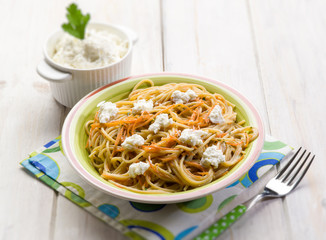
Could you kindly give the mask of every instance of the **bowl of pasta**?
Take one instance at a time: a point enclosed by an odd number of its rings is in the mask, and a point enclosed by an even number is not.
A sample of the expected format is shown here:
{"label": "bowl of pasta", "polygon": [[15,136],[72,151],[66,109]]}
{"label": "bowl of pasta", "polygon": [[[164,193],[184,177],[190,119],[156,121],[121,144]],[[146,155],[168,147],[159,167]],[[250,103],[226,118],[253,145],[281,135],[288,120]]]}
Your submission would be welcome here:
{"label": "bowl of pasta", "polygon": [[248,171],[260,154],[264,140],[264,130],[262,120],[254,106],[240,93],[224,83],[202,77],[184,74],[170,73],[159,73],[131,77],[120,80],[93,91],[77,103],[67,116],[62,131],[62,147],[69,162],[81,177],[94,186],[108,194],[131,201],[147,203],[172,203],[188,201],[202,197],[229,186],[240,178]]}

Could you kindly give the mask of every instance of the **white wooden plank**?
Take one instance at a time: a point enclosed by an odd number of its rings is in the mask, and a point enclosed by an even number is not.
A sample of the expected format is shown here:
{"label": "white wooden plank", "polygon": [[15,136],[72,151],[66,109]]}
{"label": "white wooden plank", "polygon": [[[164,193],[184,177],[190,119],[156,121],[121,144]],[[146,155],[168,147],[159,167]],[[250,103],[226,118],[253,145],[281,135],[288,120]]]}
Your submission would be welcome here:
{"label": "white wooden plank", "polygon": [[58,201],[57,205],[58,209],[55,224],[55,230],[53,234],[53,239],[79,239],[84,240],[90,239],[94,240],[101,239],[112,239],[121,240],[126,239],[121,233],[110,227],[103,222],[93,216],[89,213],[83,209],[74,204],[64,197],[59,196]]}
{"label": "white wooden plank", "polygon": [[0,205],[0,239],[46,239],[50,237],[52,207],[55,196],[54,192],[21,169],[18,164],[22,160],[27,157],[28,153],[39,147],[59,134],[59,121],[63,108],[52,99],[48,85],[35,73],[35,67],[41,58],[41,52],[43,40],[37,36],[42,32],[46,32],[51,24],[51,20],[43,21],[48,18],[44,12],[37,13],[37,2],[13,1],[1,1],[0,13],[2,17],[0,27],[4,33],[1,38],[2,48],[0,58],[1,69],[0,86],[0,115],[1,127],[0,141],[1,149],[0,172],[0,188],[1,192]]}
{"label": "white wooden plank", "polygon": [[[245,94],[249,99],[255,103],[263,118],[268,132],[268,120],[265,106],[265,102],[255,56],[254,46],[246,3],[245,1],[163,1],[163,25],[165,70],[174,72],[181,71],[208,76],[224,82],[236,88]],[[271,203],[262,203],[258,209],[251,212],[224,234],[220,239],[287,239],[286,219],[283,213],[282,200],[275,200]],[[251,193],[256,191],[259,187],[251,188]],[[274,228],[279,230],[275,233]]]}
{"label": "white wooden plank", "polygon": [[325,227],[326,219],[325,203],[326,195],[323,185],[326,179],[324,172],[326,165],[322,158],[326,153],[325,149],[322,144],[326,131],[323,123],[326,116],[323,110],[326,100],[325,94],[326,86],[325,82],[326,72],[324,65],[326,51],[324,46],[326,41],[325,28],[326,21],[324,13],[326,9],[326,1],[249,1],[250,8],[258,50],[259,64],[265,89],[267,105],[269,112],[271,129],[273,134],[296,146],[302,145],[317,154],[317,158],[298,190],[286,197],[284,206],[290,222],[291,239],[326,239]]}

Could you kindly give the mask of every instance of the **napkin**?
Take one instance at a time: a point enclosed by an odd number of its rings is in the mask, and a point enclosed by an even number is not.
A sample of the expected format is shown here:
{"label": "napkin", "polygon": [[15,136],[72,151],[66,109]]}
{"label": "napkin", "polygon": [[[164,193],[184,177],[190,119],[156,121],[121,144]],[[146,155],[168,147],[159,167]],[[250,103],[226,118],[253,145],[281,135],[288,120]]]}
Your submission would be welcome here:
{"label": "napkin", "polygon": [[79,206],[131,239],[153,239],[172,240],[189,239],[192,233],[198,233],[203,232],[195,239],[212,239],[216,231],[216,222],[218,214],[221,210],[228,211],[229,204],[235,197],[248,188],[293,149],[289,146],[267,135],[262,152],[252,168],[243,176],[237,181],[224,189],[202,198],[186,202],[174,204],[146,204],[133,202],[119,199],[101,192],[93,187],[80,177],[77,173],[70,165],[64,155],[61,145],[60,137],[56,138],[30,154],[29,158],[23,160],[20,164],[33,174],[37,178]]}

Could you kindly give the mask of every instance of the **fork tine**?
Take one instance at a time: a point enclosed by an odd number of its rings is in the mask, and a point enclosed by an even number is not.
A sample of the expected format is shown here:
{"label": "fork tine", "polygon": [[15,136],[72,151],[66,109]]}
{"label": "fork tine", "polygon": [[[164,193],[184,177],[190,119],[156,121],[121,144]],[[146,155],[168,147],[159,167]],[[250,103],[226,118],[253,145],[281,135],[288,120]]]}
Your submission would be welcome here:
{"label": "fork tine", "polygon": [[[303,162],[296,171],[293,177],[287,182],[289,186],[290,185],[291,185],[292,182],[301,170],[302,168],[305,164],[311,153],[309,152],[304,161]],[[283,179],[283,181],[284,183],[286,179]],[[294,169],[294,168],[290,170],[292,170],[291,173]],[[299,163],[299,161],[296,162]]]}
{"label": "fork tine", "polygon": [[296,157],[302,148],[303,147],[300,147],[288,162],[279,172],[275,177],[277,179],[279,179],[282,175],[287,169]]}
{"label": "fork tine", "polygon": [[305,175],[313,161],[315,157],[315,155],[314,155],[308,164],[299,178],[293,185],[293,186],[292,190],[296,188],[297,186],[301,181]]}
{"label": "fork tine", "polygon": [[[290,175],[296,167],[303,157],[305,155],[306,151],[305,149],[304,151],[298,159],[296,157],[295,161],[296,160],[293,166],[288,170],[286,168],[285,172],[287,173],[283,173],[286,175],[283,177],[282,178],[282,182],[285,182],[286,180]],[[292,165],[292,162],[291,163]]]}

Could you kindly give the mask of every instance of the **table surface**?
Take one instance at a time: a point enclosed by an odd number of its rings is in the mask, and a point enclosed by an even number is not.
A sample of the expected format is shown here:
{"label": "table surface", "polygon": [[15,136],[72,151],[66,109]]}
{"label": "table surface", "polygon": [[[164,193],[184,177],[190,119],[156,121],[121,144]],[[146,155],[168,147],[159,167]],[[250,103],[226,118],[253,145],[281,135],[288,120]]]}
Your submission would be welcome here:
{"label": "table surface", "polygon": [[[293,146],[303,146],[318,155],[306,177],[295,192],[283,199],[276,199],[262,202],[223,234],[219,239],[326,239],[326,194],[325,187],[326,151],[324,139],[326,135],[325,118],[326,86],[325,82],[326,72],[326,1],[320,0],[309,1],[305,0],[292,1],[274,0],[205,0],[201,1],[187,0],[101,0],[91,1],[83,0],[77,2],[84,11],[91,13],[93,21],[123,24],[139,33],[139,41],[134,49],[132,75],[164,71],[189,73],[207,76],[229,84],[247,96],[257,107],[263,119],[267,133]],[[0,239],[124,239],[121,235],[26,173],[18,164],[27,154],[60,134],[63,122],[69,110],[52,99],[49,83],[36,74],[35,68],[42,58],[42,47],[47,37],[65,21],[65,9],[67,1],[45,1],[1,0],[0,14],[2,18],[0,25],[2,29],[0,63],[1,68],[0,87],[1,151],[0,170]]]}

